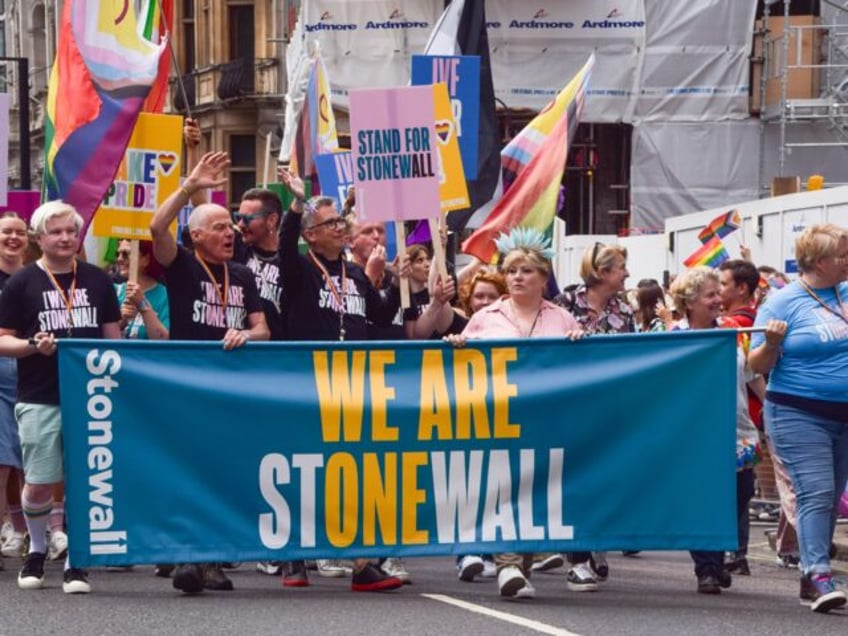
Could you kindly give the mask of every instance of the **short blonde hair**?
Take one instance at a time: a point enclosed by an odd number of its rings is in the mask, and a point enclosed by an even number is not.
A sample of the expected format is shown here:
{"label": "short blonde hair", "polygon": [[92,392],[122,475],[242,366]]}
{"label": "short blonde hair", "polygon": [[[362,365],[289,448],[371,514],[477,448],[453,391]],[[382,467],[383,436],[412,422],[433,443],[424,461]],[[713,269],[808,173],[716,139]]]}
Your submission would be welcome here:
{"label": "short blonde hair", "polygon": [[706,283],[711,281],[719,285],[720,277],[716,270],[706,267],[701,266],[685,270],[676,277],[670,288],[670,292],[674,300],[676,308],[684,314],[686,314],[689,306],[698,296]]}
{"label": "short blonde hair", "polygon": [[848,229],[832,224],[823,224],[808,227],[804,229],[796,240],[795,253],[799,271],[807,273],[812,272],[820,259],[837,255],[840,241],[848,237]]}
{"label": "short blonde hair", "polygon": [[516,248],[506,253],[501,264],[501,268],[504,272],[518,262],[526,262],[543,273],[546,277],[550,275],[552,269],[550,260],[544,258],[536,249]]}
{"label": "short blonde hair", "polygon": [[34,211],[30,220],[30,226],[36,235],[43,235],[46,231],[46,226],[49,221],[55,218],[69,216],[73,216],[75,229],[79,232],[82,228],[84,224],[83,218],[72,205],[60,200],[53,200],[45,203],[41,205]]}
{"label": "short blonde hair", "polygon": [[610,270],[615,266],[616,258],[621,257],[626,263],[627,257],[627,248],[616,245],[606,245],[597,241],[593,246],[586,249],[583,255],[580,270],[580,276],[588,288],[600,282],[600,272]]}

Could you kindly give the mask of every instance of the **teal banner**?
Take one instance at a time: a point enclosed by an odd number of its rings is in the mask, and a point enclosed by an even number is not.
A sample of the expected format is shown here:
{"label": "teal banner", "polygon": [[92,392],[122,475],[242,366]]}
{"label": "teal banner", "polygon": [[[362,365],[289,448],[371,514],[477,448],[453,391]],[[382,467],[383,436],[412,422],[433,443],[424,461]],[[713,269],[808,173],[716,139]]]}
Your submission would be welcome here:
{"label": "teal banner", "polygon": [[407,556],[512,551],[680,549],[735,549],[735,331],[712,331],[587,338],[579,342],[548,339],[484,341],[459,350],[438,342],[392,343],[254,343],[229,353],[215,343],[68,340],[59,343],[60,380],[66,467],[66,497],[71,562],[77,566],[166,562],[276,560],[322,557]]}

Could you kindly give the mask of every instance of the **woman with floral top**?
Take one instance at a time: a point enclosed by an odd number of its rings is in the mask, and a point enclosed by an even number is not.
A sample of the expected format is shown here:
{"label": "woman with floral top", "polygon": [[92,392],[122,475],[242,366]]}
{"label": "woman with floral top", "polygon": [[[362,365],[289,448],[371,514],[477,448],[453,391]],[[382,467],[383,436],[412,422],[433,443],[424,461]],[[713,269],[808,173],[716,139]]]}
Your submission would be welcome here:
{"label": "woman with floral top", "polygon": [[[749,533],[748,504],[754,493],[754,479],[753,468],[760,458],[759,435],[749,413],[747,391],[749,385],[758,395],[763,395],[765,388],[763,378],[752,373],[747,362],[748,337],[740,337],[737,350],[736,459],[736,505],[738,524],[738,554],[744,561],[744,570],[748,568],[746,558]],[[719,276],[716,271],[705,267],[697,267],[688,270],[679,275],[672,285],[671,292],[676,305],[685,316],[674,326],[673,330],[706,329],[723,327],[734,328],[739,326],[730,319],[721,319],[722,305]],[[722,588],[729,588],[732,580],[724,565],[724,551],[690,551],[695,567],[698,593],[719,594]]]}
{"label": "woman with floral top", "polygon": [[[623,247],[597,242],[585,251],[581,264],[580,273],[583,283],[573,290],[565,291],[554,299],[554,303],[568,310],[576,319],[587,334],[634,333],[636,328],[633,310],[624,297],[625,282],[629,275],[626,264],[627,250]],[[567,554],[567,559],[572,566],[567,575],[567,587],[573,591],[594,591],[598,589],[598,582],[606,580],[609,573],[605,553],[574,552]]]}

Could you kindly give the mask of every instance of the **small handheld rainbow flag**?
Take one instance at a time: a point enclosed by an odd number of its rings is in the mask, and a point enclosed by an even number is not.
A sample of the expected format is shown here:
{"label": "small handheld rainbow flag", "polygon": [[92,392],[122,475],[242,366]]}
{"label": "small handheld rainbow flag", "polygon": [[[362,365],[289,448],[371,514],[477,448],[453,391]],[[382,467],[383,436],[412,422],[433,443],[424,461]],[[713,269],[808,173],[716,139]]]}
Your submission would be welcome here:
{"label": "small handheld rainbow flag", "polygon": [[741,218],[737,209],[733,209],[715,218],[699,233],[698,238],[702,243],[706,243],[713,237],[722,238],[741,227]]}
{"label": "small handheld rainbow flag", "polygon": [[717,267],[722,263],[730,258],[728,253],[718,236],[713,236],[682,263],[688,268],[699,266]]}

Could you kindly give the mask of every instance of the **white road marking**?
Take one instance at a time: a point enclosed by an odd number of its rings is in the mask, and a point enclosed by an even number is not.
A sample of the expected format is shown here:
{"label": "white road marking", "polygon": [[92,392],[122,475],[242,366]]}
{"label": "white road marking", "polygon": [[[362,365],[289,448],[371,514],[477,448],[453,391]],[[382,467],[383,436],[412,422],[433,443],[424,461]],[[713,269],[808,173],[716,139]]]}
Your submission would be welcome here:
{"label": "white road marking", "polygon": [[562,628],[556,627],[548,624],[492,609],[457,599],[449,596],[437,594],[422,594],[423,597],[433,600],[449,604],[459,608],[510,623],[545,634],[553,636],[578,636],[580,635]]}

